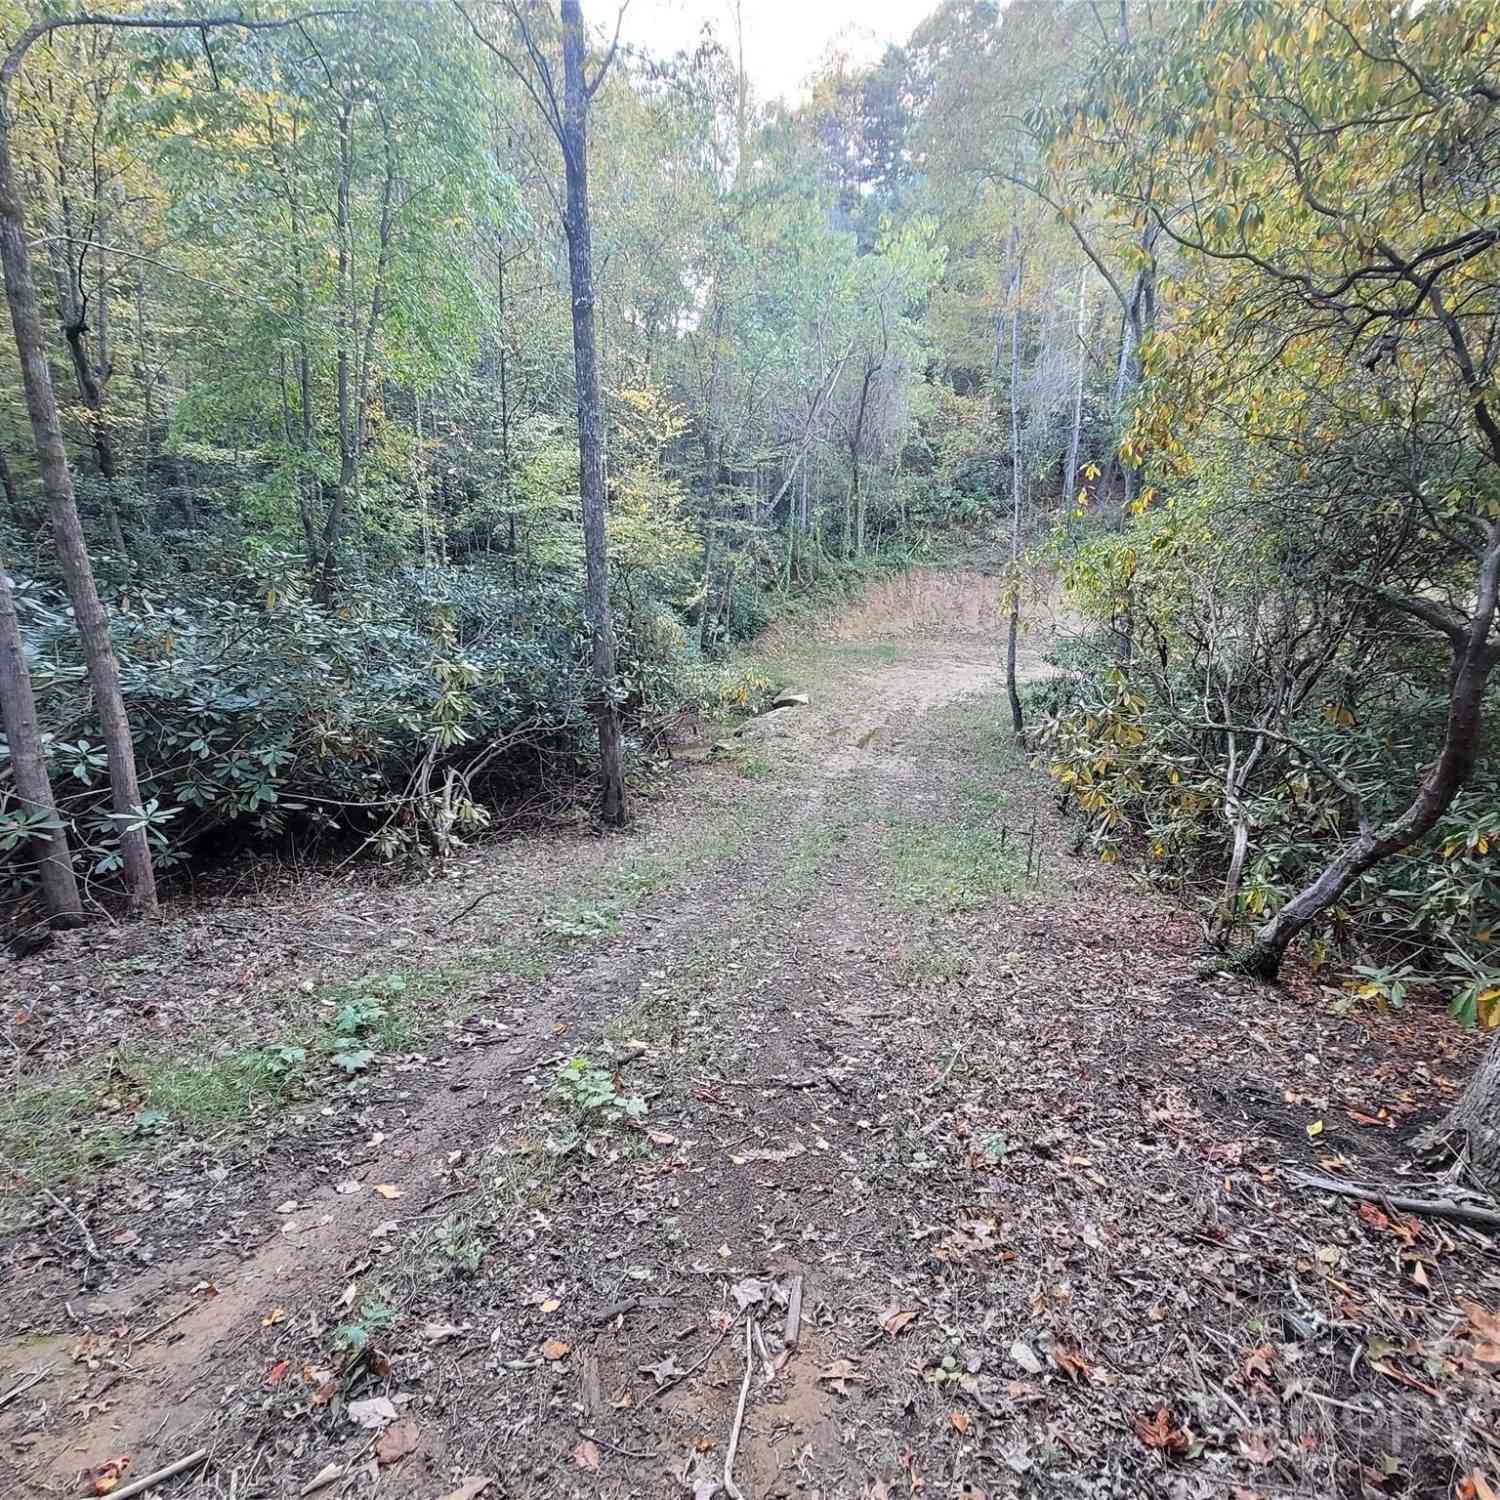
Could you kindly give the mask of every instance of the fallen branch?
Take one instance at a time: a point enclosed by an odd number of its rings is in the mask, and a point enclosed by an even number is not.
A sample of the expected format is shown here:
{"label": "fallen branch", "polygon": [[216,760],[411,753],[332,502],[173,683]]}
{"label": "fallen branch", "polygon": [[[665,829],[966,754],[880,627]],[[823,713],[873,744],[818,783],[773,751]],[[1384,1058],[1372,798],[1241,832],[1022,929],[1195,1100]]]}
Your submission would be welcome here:
{"label": "fallen branch", "polygon": [[743,1493],[734,1482],[732,1475],[740,1434],[743,1424],[753,1365],[752,1346],[752,1331],[757,1326],[754,1319],[748,1319],[746,1325],[745,1370],[738,1401],[737,1411],[728,1441],[723,1476],[723,1486],[730,1500],[745,1500]]}
{"label": "fallen branch", "polygon": [[1500,1229],[1500,1212],[1445,1199],[1426,1199],[1393,1195],[1379,1188],[1370,1188],[1325,1177],[1300,1172],[1291,1174],[1292,1180],[1304,1186],[1354,1199],[1388,1206],[1399,1211],[1429,1217],[1443,1218],[1493,1229]]}
{"label": "fallen branch", "polygon": [[94,1239],[84,1220],[49,1189],[43,1188],[42,1193],[77,1226],[83,1238],[86,1252],[92,1260],[102,1263],[106,1259],[100,1252]]}
{"label": "fallen branch", "polygon": [[660,1450],[648,1450],[642,1451],[632,1450],[615,1444],[594,1433],[579,1426],[576,1430],[579,1436],[611,1452],[630,1459],[641,1461],[654,1460],[660,1457]]}
{"label": "fallen branch", "polygon": [[783,1342],[787,1349],[795,1350],[799,1347],[803,1288],[803,1275],[797,1275],[791,1281],[788,1293],[788,1304],[783,1333]]}
{"label": "fallen branch", "polygon": [[33,1374],[16,1385],[0,1396],[0,1409],[21,1395],[39,1383],[51,1373],[51,1366],[49,1368]]}
{"label": "fallen branch", "polygon": [[144,1493],[150,1489],[203,1462],[208,1456],[209,1450],[205,1447],[196,1450],[185,1457],[112,1491],[113,1500],[128,1500],[128,1497]]}

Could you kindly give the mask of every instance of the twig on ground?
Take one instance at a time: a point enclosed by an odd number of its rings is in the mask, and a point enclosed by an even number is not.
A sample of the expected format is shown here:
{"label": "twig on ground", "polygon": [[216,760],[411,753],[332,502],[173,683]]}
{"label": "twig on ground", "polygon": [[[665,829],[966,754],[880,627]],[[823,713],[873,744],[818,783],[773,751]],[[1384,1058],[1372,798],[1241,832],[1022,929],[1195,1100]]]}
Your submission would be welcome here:
{"label": "twig on ground", "polygon": [[577,1430],[579,1436],[613,1453],[635,1460],[654,1460],[660,1457],[659,1450],[636,1451],[628,1449],[610,1442],[594,1433],[589,1432],[580,1426]]}
{"label": "twig on ground", "polygon": [[481,893],[455,915],[447,920],[444,926],[450,926],[455,924],[479,905],[486,900],[506,893],[504,888],[492,888]]}
{"label": "twig on ground", "polygon": [[190,1303],[172,1314],[133,1342],[146,1344],[192,1310],[195,1304]]}
{"label": "twig on ground", "polygon": [[101,1263],[105,1260],[84,1220],[49,1189],[42,1188],[43,1195],[73,1221],[82,1235],[86,1252],[91,1259]]}
{"label": "twig on ground", "polygon": [[1371,1188],[1316,1175],[1294,1172],[1289,1175],[1292,1181],[1304,1186],[1357,1200],[1386,1205],[1401,1212],[1454,1220],[1459,1222],[1500,1229],[1500,1212],[1443,1199],[1426,1199],[1393,1195],[1380,1188]]}
{"label": "twig on ground", "polygon": [[203,1447],[174,1462],[123,1486],[111,1492],[115,1500],[127,1500],[131,1496],[141,1494],[173,1477],[198,1465],[208,1457],[209,1448]]}
{"label": "twig on ground", "polygon": [[670,1391],[706,1366],[724,1342],[738,1321],[737,1315],[719,1336],[701,1360],[680,1375],[661,1386],[654,1392],[650,1399],[657,1402]]}
{"label": "twig on ground", "polygon": [[22,1381],[0,1396],[0,1408],[2,1408],[43,1380],[51,1373],[53,1367],[49,1367],[33,1374]]}
{"label": "twig on ground", "polygon": [[743,1494],[733,1480],[733,1469],[741,1430],[743,1424],[753,1365],[752,1344],[752,1332],[756,1325],[753,1318],[746,1321],[745,1370],[738,1401],[737,1411],[730,1434],[726,1451],[723,1478],[723,1486],[730,1500],[744,1500]]}

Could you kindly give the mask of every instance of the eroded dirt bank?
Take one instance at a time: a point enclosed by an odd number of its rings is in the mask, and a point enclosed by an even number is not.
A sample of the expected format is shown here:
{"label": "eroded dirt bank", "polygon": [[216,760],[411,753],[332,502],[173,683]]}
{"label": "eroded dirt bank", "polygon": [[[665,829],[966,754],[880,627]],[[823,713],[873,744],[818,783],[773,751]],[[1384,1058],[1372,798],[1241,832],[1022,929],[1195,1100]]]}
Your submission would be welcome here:
{"label": "eroded dirt bank", "polygon": [[[694,766],[626,839],[545,838],[487,851],[424,887],[300,881],[224,909],[184,911],[119,951],[88,941],[20,971],[13,1051],[34,1055],[10,1110],[56,1138],[17,1172],[24,1207],[9,1243],[0,1448],[20,1494],[78,1495],[95,1466],[128,1455],[127,1481],[203,1447],[208,1457],[157,1495],[713,1496],[734,1440],[733,1481],[745,1496],[1446,1495],[1472,1470],[1500,1482],[1494,1349],[1500,1269],[1482,1233],[1310,1193],[1294,1173],[1391,1174],[1405,1165],[1400,1143],[1461,1081],[1468,1045],[1435,1020],[1334,1016],[1312,986],[1281,995],[1194,980],[1195,925],[1121,876],[1071,858],[1044,791],[1001,734],[989,581],[917,583],[870,604],[818,647],[783,650],[776,670],[811,698],[742,748]],[[315,1053],[252,1089],[229,1065],[296,1035]],[[131,1093],[170,1061],[191,1076],[162,1120],[134,1118]],[[93,1107],[131,1122],[114,1135],[89,1137],[76,1111]],[[86,1091],[51,1103],[21,1090],[28,1077]],[[335,1047],[372,1057],[345,1077]],[[1043,626],[1024,659],[1040,672]]]}

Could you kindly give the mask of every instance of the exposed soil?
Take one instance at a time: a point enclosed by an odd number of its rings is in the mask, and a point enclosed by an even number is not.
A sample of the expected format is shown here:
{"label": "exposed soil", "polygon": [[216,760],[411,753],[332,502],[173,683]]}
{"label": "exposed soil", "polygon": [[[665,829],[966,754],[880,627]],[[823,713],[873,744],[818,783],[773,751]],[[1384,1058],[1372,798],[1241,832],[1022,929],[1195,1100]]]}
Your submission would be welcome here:
{"label": "exposed soil", "polygon": [[[733,1482],[744,1496],[1451,1496],[1472,1472],[1500,1485],[1500,1257],[1481,1229],[1321,1194],[1296,1181],[1299,1171],[1432,1194],[1406,1143],[1454,1097],[1476,1045],[1435,1015],[1349,1013],[1305,973],[1280,990],[1195,978],[1197,922],[1119,871],[1072,858],[1045,787],[1003,733],[991,580],[917,580],[875,596],[817,647],[782,645],[774,670],[812,703],[780,712],[742,749],[696,754],[626,837],[540,836],[481,851],[423,883],[353,873],[279,876],[262,890],[183,905],[157,927],[71,938],[6,973],[18,1119],[53,1135],[14,1164],[0,1371],[0,1449],[15,1493],[83,1495],[97,1466],[128,1455],[126,1482],[203,1447],[208,1457],[156,1496],[714,1496],[735,1436]],[[171,1069],[234,1074],[233,1059],[319,1024],[364,991],[390,1010],[368,1065],[346,1079],[320,1056],[252,1096],[254,1119],[212,1118]],[[1049,623],[1027,640],[1025,672],[1041,673]],[[558,1068],[587,1058],[593,1080],[559,1090]],[[800,1286],[800,1336],[788,1344],[788,1301]]]}

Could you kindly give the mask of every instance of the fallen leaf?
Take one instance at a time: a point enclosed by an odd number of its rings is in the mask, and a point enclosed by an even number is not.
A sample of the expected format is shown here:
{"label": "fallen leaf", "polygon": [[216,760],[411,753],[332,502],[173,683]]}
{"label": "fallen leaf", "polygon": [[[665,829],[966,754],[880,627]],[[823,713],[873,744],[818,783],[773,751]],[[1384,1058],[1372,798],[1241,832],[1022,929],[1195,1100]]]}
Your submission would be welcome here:
{"label": "fallen leaf", "polygon": [[652,1375],[658,1387],[687,1373],[677,1365],[674,1357],[670,1356],[655,1365],[642,1365],[638,1367],[640,1373]]}
{"label": "fallen leaf", "polygon": [[130,1457],[121,1455],[108,1460],[96,1468],[91,1475],[93,1495],[100,1496],[108,1494],[117,1487],[130,1466]]}
{"label": "fallen leaf", "polygon": [[558,1311],[561,1305],[560,1299],[554,1298],[546,1298],[539,1304],[541,1313],[549,1314]]}
{"label": "fallen leaf", "polygon": [[893,1337],[898,1336],[916,1317],[916,1310],[904,1309],[894,1306],[885,1311],[880,1318],[880,1325],[887,1334]]}
{"label": "fallen leaf", "polygon": [[1472,1471],[1461,1480],[1458,1487],[1459,1500],[1496,1500],[1495,1491],[1481,1472],[1476,1469]]}
{"label": "fallen leaf", "polygon": [[380,1466],[389,1466],[397,1463],[416,1448],[419,1440],[419,1429],[416,1423],[411,1421],[395,1422],[385,1430],[375,1444],[375,1456]]}
{"label": "fallen leaf", "polygon": [[573,1459],[576,1465],[580,1468],[594,1472],[598,1471],[600,1467],[600,1454],[595,1442],[585,1439],[578,1443],[573,1452]]}
{"label": "fallen leaf", "polygon": [[1260,1376],[1268,1380],[1272,1378],[1276,1352],[1273,1346],[1265,1345],[1254,1349],[1248,1357],[1245,1364],[1245,1374],[1247,1381],[1256,1376]]}
{"label": "fallen leaf", "polygon": [[848,1394],[849,1383],[862,1383],[865,1378],[859,1371],[854,1362],[846,1358],[841,1358],[822,1369],[815,1378],[818,1381],[827,1381],[834,1390],[841,1394]]}
{"label": "fallen leaf", "polygon": [[1430,1289],[1430,1281],[1422,1264],[1418,1262],[1413,1265],[1412,1274],[1412,1281],[1425,1290]]}
{"label": "fallen leaf", "polygon": [[400,1188],[390,1185],[375,1185],[374,1191],[383,1198],[392,1200],[402,1197],[403,1193]]}
{"label": "fallen leaf", "polygon": [[740,1312],[765,1300],[770,1287],[768,1282],[755,1278],[746,1278],[732,1285],[730,1290]]}
{"label": "fallen leaf", "polygon": [[954,1429],[961,1434],[967,1433],[971,1424],[969,1416],[961,1411],[955,1410],[950,1413],[950,1423]]}
{"label": "fallen leaf", "polygon": [[1264,1466],[1272,1462],[1273,1451],[1266,1439],[1260,1432],[1241,1435],[1237,1440],[1238,1453],[1255,1465]]}
{"label": "fallen leaf", "polygon": [[288,1360],[283,1359],[276,1362],[270,1369],[266,1383],[269,1387],[279,1385],[289,1371],[290,1364]]}
{"label": "fallen leaf", "polygon": [[1390,1221],[1386,1214],[1372,1203],[1361,1202],[1357,1211],[1359,1219],[1369,1228],[1379,1233],[1390,1229]]}
{"label": "fallen leaf", "polygon": [[654,1144],[665,1146],[676,1144],[676,1137],[669,1133],[657,1130],[647,1130],[648,1139]]}
{"label": "fallen leaf", "polygon": [[1153,1419],[1138,1415],[1134,1420],[1134,1431],[1139,1440],[1147,1447],[1168,1452],[1183,1452],[1189,1444],[1186,1434],[1173,1426],[1167,1408],[1161,1407]]}
{"label": "fallen leaf", "polygon": [[1043,1372],[1043,1364],[1037,1354],[1023,1341],[1017,1340],[1012,1344],[1008,1356],[1027,1373],[1036,1376]]}
{"label": "fallen leaf", "polygon": [[362,1428],[373,1431],[382,1429],[396,1420],[398,1414],[393,1403],[387,1397],[375,1397],[349,1403],[346,1409],[349,1419]]}
{"label": "fallen leaf", "polygon": [[352,1195],[363,1191],[364,1184],[352,1179],[336,1183],[335,1192],[340,1195]]}
{"label": "fallen leaf", "polygon": [[1321,1118],[1306,1125],[1306,1133],[1311,1138],[1316,1138],[1322,1134],[1324,1130],[1324,1122]]}
{"label": "fallen leaf", "polygon": [[338,1463],[328,1463],[314,1477],[303,1486],[299,1493],[304,1499],[344,1476],[346,1472],[345,1465]]}
{"label": "fallen leaf", "polygon": [[571,1345],[559,1339],[549,1338],[541,1344],[540,1351],[545,1359],[555,1362],[565,1357],[571,1351]]}
{"label": "fallen leaf", "polygon": [[1075,1383],[1088,1380],[1091,1375],[1091,1367],[1084,1361],[1079,1352],[1055,1340],[1052,1349],[1052,1357],[1055,1364],[1068,1375]]}
{"label": "fallen leaf", "polygon": [[422,1330],[422,1338],[432,1344],[440,1344],[458,1336],[467,1330],[471,1325],[454,1325],[450,1323],[434,1323],[425,1324]]}
{"label": "fallen leaf", "polygon": [[276,1307],[261,1320],[262,1327],[268,1327],[275,1326],[285,1322],[287,1315],[284,1308]]}
{"label": "fallen leaf", "polygon": [[459,1488],[443,1496],[440,1500],[474,1500],[495,1482],[493,1477],[478,1477],[466,1479]]}

